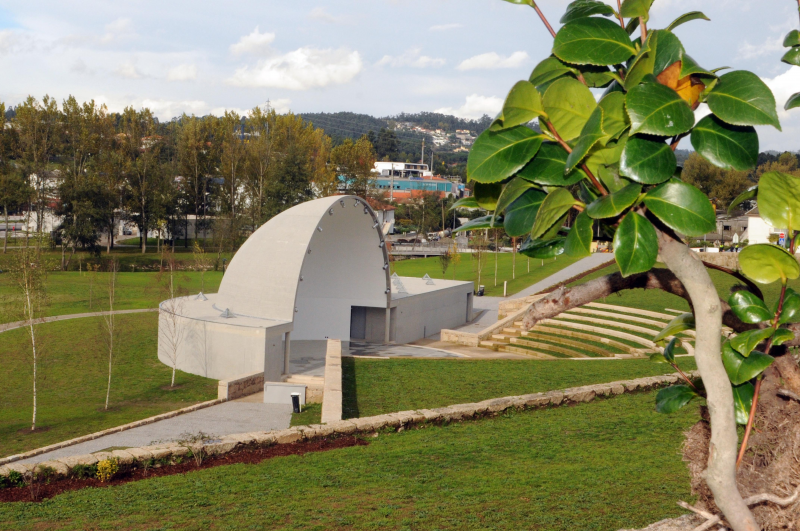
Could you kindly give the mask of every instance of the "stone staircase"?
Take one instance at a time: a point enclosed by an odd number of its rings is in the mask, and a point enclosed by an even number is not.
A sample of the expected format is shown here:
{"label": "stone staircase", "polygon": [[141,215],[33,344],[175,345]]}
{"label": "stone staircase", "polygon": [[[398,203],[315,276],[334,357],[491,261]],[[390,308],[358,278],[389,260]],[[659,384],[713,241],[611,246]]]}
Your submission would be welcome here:
{"label": "stone staircase", "polygon": [[[642,358],[663,350],[651,341],[675,315],[674,310],[664,313],[594,302],[567,311],[553,318],[541,321],[528,331],[524,328],[521,321],[514,321],[512,326],[507,326],[478,343],[482,347],[497,351],[525,355],[537,359],[580,358]],[[694,354],[694,330],[679,334],[682,342],[677,354]]]}

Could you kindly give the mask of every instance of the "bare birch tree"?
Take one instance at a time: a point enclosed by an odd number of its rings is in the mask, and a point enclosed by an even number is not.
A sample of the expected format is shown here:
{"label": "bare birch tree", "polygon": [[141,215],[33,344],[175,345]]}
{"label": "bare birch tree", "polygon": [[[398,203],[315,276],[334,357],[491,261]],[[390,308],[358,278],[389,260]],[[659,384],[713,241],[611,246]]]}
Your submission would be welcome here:
{"label": "bare birch tree", "polygon": [[177,367],[181,351],[181,347],[186,335],[187,330],[182,316],[185,303],[185,298],[180,295],[175,276],[177,266],[174,256],[171,252],[167,252],[165,259],[167,263],[167,275],[165,292],[169,298],[160,304],[159,342],[164,346],[172,368],[171,382],[170,387],[174,387]]}
{"label": "bare birch tree", "polygon": [[106,339],[108,351],[108,373],[107,390],[105,404],[105,410],[108,410],[110,398],[110,394],[112,379],[112,367],[114,356],[115,324],[114,306],[115,302],[117,273],[118,266],[116,261],[112,260],[109,265],[109,269],[107,278],[108,312],[103,315],[106,334]]}

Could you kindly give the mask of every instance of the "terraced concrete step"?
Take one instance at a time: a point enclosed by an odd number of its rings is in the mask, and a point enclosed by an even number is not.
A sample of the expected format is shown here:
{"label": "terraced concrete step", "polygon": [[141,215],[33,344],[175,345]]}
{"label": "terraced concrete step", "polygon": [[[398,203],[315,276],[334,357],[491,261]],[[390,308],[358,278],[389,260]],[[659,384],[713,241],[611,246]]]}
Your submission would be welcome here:
{"label": "terraced concrete step", "polygon": [[523,330],[519,328],[504,328],[502,331],[503,334],[516,337],[523,333]]}
{"label": "terraced concrete step", "polygon": [[652,317],[658,319],[667,320],[667,321],[671,320],[676,316],[673,314],[668,314],[650,311],[637,308],[622,306],[608,304],[596,302],[591,302],[584,305],[583,307],[589,307],[615,311],[621,313],[628,313],[636,315]]}
{"label": "terraced concrete step", "polygon": [[[592,341],[599,343],[606,344],[619,350],[625,351],[629,354],[636,355],[642,355],[646,350],[638,348],[619,342],[597,334],[587,334],[571,330],[567,330],[540,325],[537,325],[531,332],[541,331],[577,339]],[[524,337],[528,332],[521,335]]]}
{"label": "terraced concrete step", "polygon": [[531,331],[526,333],[521,337],[533,340],[539,340],[555,342],[566,347],[571,347],[594,353],[603,357],[613,357],[614,354],[602,348],[582,342],[566,339],[563,336],[559,331],[553,334],[540,333],[540,328],[536,327]]}
{"label": "terraced concrete step", "polygon": [[547,325],[547,324],[560,326],[618,338],[640,344],[649,349],[656,349],[657,347],[653,341],[636,335],[624,332],[590,324],[577,323],[555,319],[545,319],[539,323]]}
{"label": "terraced concrete step", "polygon": [[508,343],[511,336],[503,334],[493,334],[491,337],[492,340],[497,342],[504,343]]}
{"label": "terraced concrete step", "polygon": [[516,344],[534,348],[544,351],[556,352],[572,357],[590,357],[587,355],[567,348],[551,345],[551,344],[528,340],[520,338],[512,338],[511,344]]}
{"label": "terraced concrete step", "polygon": [[494,341],[489,340],[485,340],[480,342],[479,346],[486,348],[496,351],[500,348],[499,347],[504,345],[505,344]]}
{"label": "terraced concrete step", "polygon": [[505,345],[500,348],[500,351],[529,356],[535,359],[548,360],[557,359],[561,359],[551,355],[520,347],[516,347],[512,345]]}

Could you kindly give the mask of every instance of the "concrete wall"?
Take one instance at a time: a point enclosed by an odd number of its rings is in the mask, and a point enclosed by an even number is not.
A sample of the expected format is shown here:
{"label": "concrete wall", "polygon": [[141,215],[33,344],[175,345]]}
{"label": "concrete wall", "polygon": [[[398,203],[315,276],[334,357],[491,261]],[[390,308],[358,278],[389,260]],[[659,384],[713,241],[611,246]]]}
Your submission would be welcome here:
{"label": "concrete wall", "polygon": [[439,333],[442,329],[457,327],[466,323],[469,299],[468,295],[472,295],[472,283],[403,298],[396,299],[396,308],[393,316],[394,330],[391,339],[397,343],[408,343],[424,337]]}
{"label": "concrete wall", "polygon": [[267,380],[280,380],[283,366],[282,333],[267,336],[264,328],[242,327],[218,323],[214,323],[178,316],[177,327],[168,326],[166,315],[162,309],[159,314],[158,358],[163,364],[173,367],[172,350],[169,329],[177,329],[182,338],[178,343],[177,356],[177,368],[182,371],[220,380],[261,371],[266,373]]}

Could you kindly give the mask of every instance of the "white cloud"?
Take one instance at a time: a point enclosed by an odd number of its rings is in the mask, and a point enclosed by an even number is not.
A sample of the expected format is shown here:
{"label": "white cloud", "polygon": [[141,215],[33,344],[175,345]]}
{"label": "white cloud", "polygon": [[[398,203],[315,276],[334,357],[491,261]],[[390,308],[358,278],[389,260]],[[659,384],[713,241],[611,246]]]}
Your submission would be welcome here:
{"label": "white cloud", "polygon": [[258,55],[268,55],[271,51],[270,45],[275,39],[275,33],[260,33],[258,25],[253,32],[240,38],[238,42],[230,46],[230,51],[235,55],[249,54]]}
{"label": "white cloud", "polygon": [[0,56],[30,51],[34,49],[34,40],[29,36],[20,32],[12,30],[0,30]]}
{"label": "white cloud", "polygon": [[463,25],[459,23],[449,23],[447,24],[434,25],[429,28],[430,31],[444,31],[463,27]]}
{"label": "white cloud", "polygon": [[122,40],[131,38],[136,36],[131,20],[128,18],[118,18],[104,26],[104,31],[102,34],[90,33],[81,33],[69,35],[58,40],[59,44],[69,47],[94,46],[105,46]]}
{"label": "white cloud", "polygon": [[465,104],[458,108],[446,107],[440,108],[435,110],[436,113],[448,114],[463,118],[475,119],[479,118],[485,114],[492,117],[499,113],[503,104],[503,99],[493,96],[482,96],[477,94],[473,94],[466,97]]}
{"label": "white cloud", "polygon": [[486,69],[515,68],[521,66],[528,58],[528,54],[523,51],[517,51],[506,57],[502,56],[494,52],[486,53],[474,56],[463,61],[456,68],[463,71],[477,69]]}
{"label": "white cloud", "polygon": [[81,75],[90,75],[94,74],[94,71],[88,67],[88,66],[82,59],[78,58],[70,67],[70,72]]}
{"label": "white cloud", "polygon": [[792,66],[787,71],[772,78],[761,78],[772,91],[776,100],[779,118],[783,121],[791,116],[798,117],[798,111],[794,110],[788,112],[783,109],[785,103],[792,94],[800,91],[800,67]]}
{"label": "white cloud", "polygon": [[335,16],[329,13],[322,7],[316,7],[309,13],[309,17],[313,19],[319,20],[330,23],[336,24],[340,24],[345,22],[345,18],[340,16]]}
{"label": "white cloud", "polygon": [[738,54],[740,59],[750,59],[775,53],[779,51],[783,50],[783,36],[780,35],[776,37],[767,39],[762,43],[758,45],[752,45],[746,40],[739,45]]}
{"label": "white cloud", "polygon": [[170,69],[167,75],[167,81],[186,81],[195,80],[197,77],[197,67],[193,64],[181,64]]}
{"label": "white cloud", "polygon": [[407,66],[415,68],[442,67],[445,63],[445,59],[441,58],[434,58],[427,56],[421,54],[421,48],[415,48],[405,51],[402,55],[396,56],[384,55],[376,64],[376,66],[385,66],[400,67]]}
{"label": "white cloud", "polygon": [[139,79],[145,77],[138,69],[133,62],[128,61],[119,65],[115,72],[118,76],[128,79]]}
{"label": "white cloud", "polygon": [[271,57],[261,60],[254,67],[246,66],[237,69],[233,76],[225,81],[229,84],[244,87],[271,87],[295,90],[304,90],[349,82],[362,70],[363,64],[359,53],[345,48],[333,49],[320,49],[306,46],[285,54]]}

